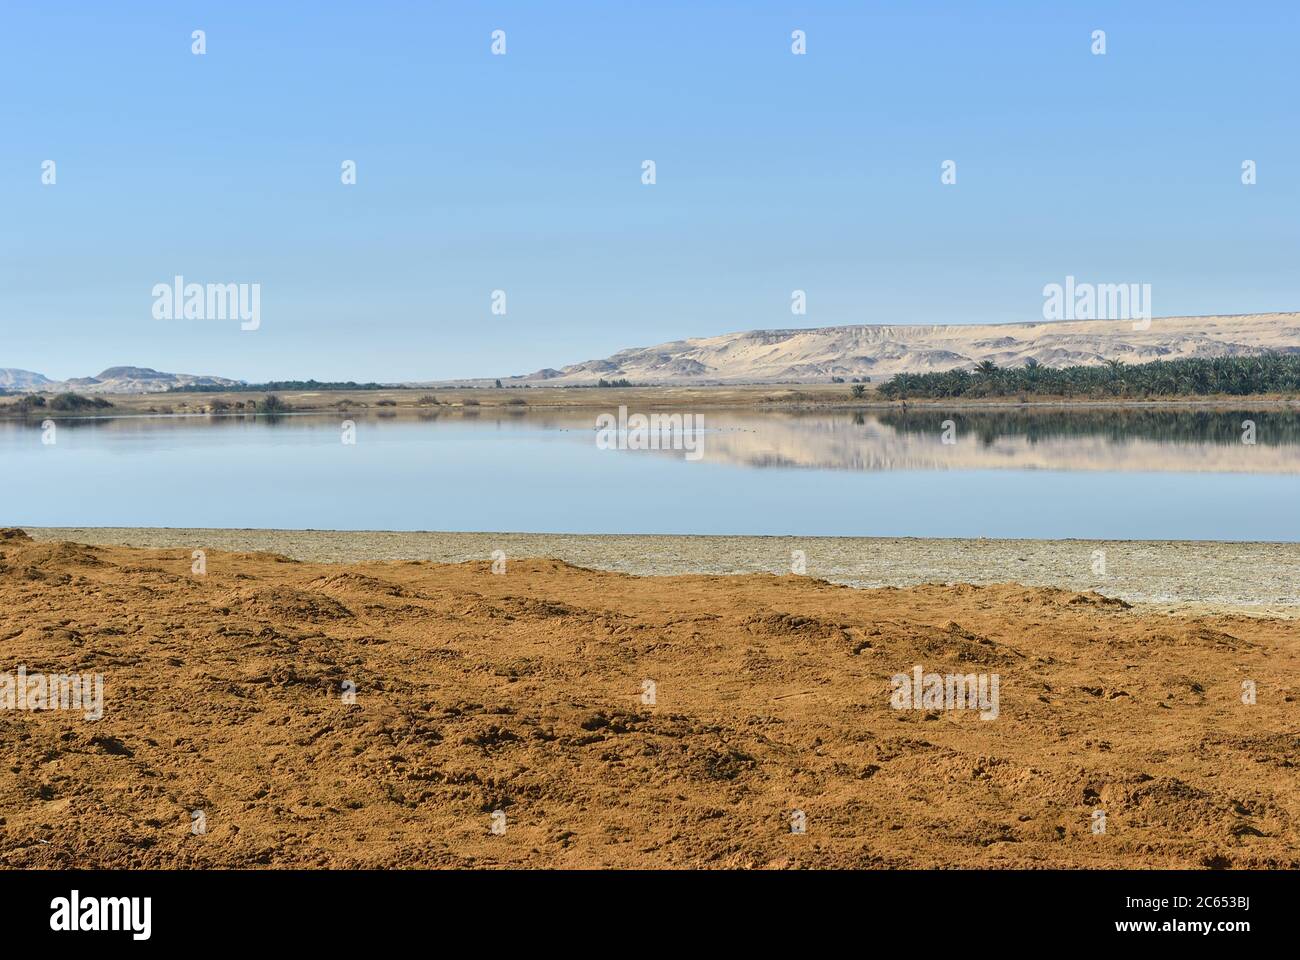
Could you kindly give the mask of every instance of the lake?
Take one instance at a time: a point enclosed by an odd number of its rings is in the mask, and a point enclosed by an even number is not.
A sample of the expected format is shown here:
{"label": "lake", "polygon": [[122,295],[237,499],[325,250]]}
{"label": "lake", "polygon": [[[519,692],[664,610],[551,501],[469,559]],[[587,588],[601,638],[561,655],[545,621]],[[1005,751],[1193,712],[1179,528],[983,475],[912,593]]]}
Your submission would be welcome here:
{"label": "lake", "polygon": [[355,443],[345,443],[343,418],[334,415],[54,418],[51,432],[38,420],[0,422],[0,523],[11,525],[790,535],[1299,541],[1300,537],[1300,413],[1292,411],[1112,410],[901,411],[805,413],[707,409],[663,440],[682,439],[680,449],[636,449],[636,424],[600,436],[595,411],[505,413],[488,409],[418,415],[353,415]]}

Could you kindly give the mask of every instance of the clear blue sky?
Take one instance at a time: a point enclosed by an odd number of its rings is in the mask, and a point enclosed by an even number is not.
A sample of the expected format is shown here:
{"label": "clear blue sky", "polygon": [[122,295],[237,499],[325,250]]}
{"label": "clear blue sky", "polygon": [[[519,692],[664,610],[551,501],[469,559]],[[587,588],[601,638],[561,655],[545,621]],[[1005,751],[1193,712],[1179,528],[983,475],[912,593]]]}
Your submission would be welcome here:
{"label": "clear blue sky", "polygon": [[[1041,319],[1042,285],[1065,279],[1150,283],[1157,316],[1300,309],[1300,3],[1156,2],[554,2],[183,3],[5,0],[0,20],[0,363],[64,379],[120,363],[244,378],[415,379],[518,374],[661,341],[755,328],[889,322],[1000,322]],[[178,273],[195,282],[261,282],[262,329],[249,333],[228,322],[154,320],[150,288]],[[508,316],[492,316],[488,297],[496,287],[507,291]],[[790,315],[790,290],[808,291],[808,315]],[[1107,55],[1090,55],[1091,30],[1107,31]],[[1242,160],[1258,162],[1258,185],[1241,186]],[[340,163],[357,161],[358,185],[340,185]],[[790,32],[807,31],[808,55],[791,55]],[[57,186],[41,186],[41,161],[57,161]],[[507,31],[507,56],[490,55],[490,33]],[[191,30],[207,31],[207,55],[191,55]],[[939,184],[943,160],[958,162],[956,186]],[[657,185],[640,184],[642,160],[657,161]]]}

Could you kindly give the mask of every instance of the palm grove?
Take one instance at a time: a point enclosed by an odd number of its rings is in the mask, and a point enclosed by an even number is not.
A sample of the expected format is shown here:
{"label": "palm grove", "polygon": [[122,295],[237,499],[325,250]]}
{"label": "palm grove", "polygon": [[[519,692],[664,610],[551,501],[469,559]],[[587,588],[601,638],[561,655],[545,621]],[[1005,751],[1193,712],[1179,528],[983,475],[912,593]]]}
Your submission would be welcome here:
{"label": "palm grove", "polygon": [[1269,353],[1253,356],[1160,360],[1131,366],[1113,358],[1100,366],[1045,367],[1031,358],[1023,366],[1002,368],[986,359],[973,370],[961,369],[919,374],[899,373],[879,388],[880,395],[886,399],[1024,396],[1141,398],[1163,396],[1230,395],[1300,392],[1300,353]]}

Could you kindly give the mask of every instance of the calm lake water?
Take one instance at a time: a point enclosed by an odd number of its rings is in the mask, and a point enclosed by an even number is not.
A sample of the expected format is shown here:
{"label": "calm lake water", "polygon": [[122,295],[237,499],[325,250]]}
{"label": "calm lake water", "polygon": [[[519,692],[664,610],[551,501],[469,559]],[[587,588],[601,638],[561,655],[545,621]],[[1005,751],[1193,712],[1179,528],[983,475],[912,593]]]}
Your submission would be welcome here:
{"label": "calm lake water", "polygon": [[[627,449],[597,443],[596,412],[354,416],[355,444],[345,444],[340,416],[116,418],[54,421],[53,444],[39,422],[0,422],[0,525],[112,526],[402,530],[1138,539],[1300,540],[1300,414],[1293,412],[1072,411],[1068,412],[798,414],[703,410],[703,428],[676,434],[700,451]],[[1254,443],[1246,443],[1244,421],[1254,422]]]}

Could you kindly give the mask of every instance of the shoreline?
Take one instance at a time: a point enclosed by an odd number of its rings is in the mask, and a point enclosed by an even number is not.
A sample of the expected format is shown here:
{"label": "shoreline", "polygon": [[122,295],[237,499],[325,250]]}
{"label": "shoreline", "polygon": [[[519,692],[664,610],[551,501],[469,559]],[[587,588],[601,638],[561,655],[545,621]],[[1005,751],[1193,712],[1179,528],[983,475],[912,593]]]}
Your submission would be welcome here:
{"label": "shoreline", "polygon": [[[885,400],[871,391],[861,399],[851,397],[848,384],[726,384],[705,386],[671,385],[622,387],[406,388],[367,390],[308,391],[299,390],[120,394],[95,394],[109,400],[114,406],[95,410],[10,410],[19,395],[0,398],[0,420],[25,421],[174,416],[291,416],[295,414],[370,413],[384,416],[501,413],[523,415],[530,411],[605,410],[623,405],[645,409],[679,408],[762,411],[822,411],[865,412],[899,410],[1014,410],[1237,409],[1281,410],[1300,408],[1300,397],[1275,394],[1180,396],[1144,398],[1073,398],[1058,396],[1021,399],[1014,395],[980,398]],[[254,410],[258,400],[272,393],[288,405],[285,411],[266,413]]]}
{"label": "shoreline", "polygon": [[[1063,540],[635,534],[560,534],[505,532],[364,531],[111,527],[24,527],[36,541],[69,541],[93,545],[278,554],[302,562],[341,564],[408,561],[454,563],[489,560],[497,549],[510,559],[547,558],[590,569],[639,576],[790,575],[795,551],[803,551],[806,577],[857,588],[905,588],[927,584],[970,584],[978,586],[1009,583],[1094,592],[1157,612],[1184,614],[1221,613],[1300,618],[1300,544],[1283,542]],[[1104,551],[1104,575],[1097,573],[1097,551]]]}

